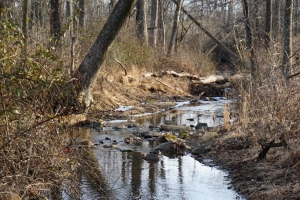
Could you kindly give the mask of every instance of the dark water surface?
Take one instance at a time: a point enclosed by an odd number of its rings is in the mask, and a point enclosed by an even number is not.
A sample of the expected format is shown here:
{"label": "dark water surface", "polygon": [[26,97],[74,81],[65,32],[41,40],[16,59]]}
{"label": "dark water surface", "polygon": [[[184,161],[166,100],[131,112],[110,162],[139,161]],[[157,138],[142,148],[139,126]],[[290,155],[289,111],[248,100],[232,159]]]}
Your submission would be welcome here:
{"label": "dark water surface", "polygon": [[[113,130],[109,126],[103,131],[92,129],[91,134],[92,141],[96,143],[101,140],[108,144],[113,140],[118,141],[118,149],[106,148],[101,145],[95,147],[94,153],[104,173],[110,188],[109,193],[100,195],[93,190],[93,186],[83,178],[82,183],[83,198],[87,200],[94,199],[114,199],[118,200],[129,199],[134,199],[173,200],[177,199],[184,200],[229,200],[238,199],[237,194],[232,189],[228,189],[228,180],[226,180],[227,173],[217,168],[206,166],[193,158],[191,155],[179,156],[168,154],[160,155],[160,162],[148,162],[142,159],[144,155],[157,145],[158,143],[146,141],[127,144],[123,142],[124,138],[129,136],[136,132],[146,129],[149,125],[158,125],[162,123],[166,120],[175,120],[178,124],[195,125],[199,122],[206,123],[210,126],[222,125],[223,121],[222,114],[224,109],[224,105],[230,102],[222,98],[217,101],[195,103],[181,106],[165,112],[154,115],[143,117],[135,120],[140,123],[143,127],[138,129],[129,129]],[[121,123],[123,121],[113,121],[110,125]],[[105,140],[106,136],[112,140]],[[186,120],[191,118],[195,120]],[[128,149],[133,152],[127,152]]]}

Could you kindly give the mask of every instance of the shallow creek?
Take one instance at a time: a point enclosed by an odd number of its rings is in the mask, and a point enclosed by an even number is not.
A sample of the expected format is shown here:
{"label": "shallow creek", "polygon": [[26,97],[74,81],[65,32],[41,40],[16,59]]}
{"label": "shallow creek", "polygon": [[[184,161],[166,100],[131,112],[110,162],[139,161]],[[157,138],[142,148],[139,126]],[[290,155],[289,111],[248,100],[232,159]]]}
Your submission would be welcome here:
{"label": "shallow creek", "polygon": [[143,156],[153,148],[159,144],[155,141],[149,141],[135,142],[128,144],[124,143],[124,138],[134,134],[148,130],[149,125],[156,126],[161,124],[168,120],[173,120],[179,125],[195,126],[198,122],[207,123],[208,127],[223,125],[223,116],[224,106],[231,102],[222,98],[216,98],[212,101],[202,101],[193,103],[187,102],[182,102],[170,110],[152,115],[136,116],[131,119],[136,123],[139,123],[140,127],[126,128],[116,130],[112,127],[123,124],[128,124],[128,122],[119,120],[108,122],[104,130],[91,129],[91,138],[94,143],[98,143],[100,140],[107,144],[114,140],[118,141],[117,148],[104,148],[102,144],[94,148],[94,153],[104,173],[110,188],[108,193],[101,195],[94,190],[92,185],[86,180],[82,178],[82,185],[83,199],[87,200],[98,199],[151,199],[194,200],[198,199],[207,200],[224,200],[240,199],[233,189],[228,189],[228,184],[227,173],[215,167],[210,167],[196,160],[189,154],[182,156],[162,153],[158,162],[149,162],[144,160]]}

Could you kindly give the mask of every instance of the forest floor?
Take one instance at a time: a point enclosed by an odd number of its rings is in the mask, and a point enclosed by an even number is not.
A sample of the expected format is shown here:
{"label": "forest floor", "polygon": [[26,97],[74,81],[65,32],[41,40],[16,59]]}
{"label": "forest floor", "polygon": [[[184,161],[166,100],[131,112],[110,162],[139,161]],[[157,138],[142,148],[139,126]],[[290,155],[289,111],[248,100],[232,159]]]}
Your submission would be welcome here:
{"label": "forest floor", "polygon": [[[246,199],[300,199],[300,151],[291,149],[289,153],[283,147],[271,148],[267,155],[266,159],[258,162],[256,159],[261,149],[254,136],[243,132],[239,126],[233,124],[228,131],[221,129],[216,137],[206,137],[190,139],[189,143],[195,146],[202,144],[207,144],[207,153],[200,155],[194,157],[199,160],[206,158],[212,159],[214,164],[228,171],[232,187],[235,191]],[[168,76],[160,77],[138,77],[134,76],[106,77],[100,74],[97,87],[94,90],[94,97],[95,101],[87,117],[92,120],[128,119],[131,115],[145,113],[152,113],[173,106],[176,102],[186,100],[199,99],[199,97],[190,95],[189,78]],[[124,112],[114,110],[121,106],[134,106],[134,108]],[[299,144],[294,140],[289,140],[288,143]]]}

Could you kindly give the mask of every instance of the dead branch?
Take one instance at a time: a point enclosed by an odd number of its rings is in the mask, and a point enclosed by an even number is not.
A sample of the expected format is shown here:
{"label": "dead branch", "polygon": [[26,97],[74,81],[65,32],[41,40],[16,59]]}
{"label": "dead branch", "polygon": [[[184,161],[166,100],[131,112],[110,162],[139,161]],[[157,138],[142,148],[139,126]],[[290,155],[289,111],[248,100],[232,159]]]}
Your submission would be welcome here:
{"label": "dead branch", "polygon": [[279,147],[284,146],[286,150],[288,147],[287,143],[284,138],[285,137],[280,137],[280,141],[279,143],[275,143],[275,141],[273,140],[270,142],[258,141],[258,142],[261,146],[262,147],[262,151],[259,154],[257,158],[257,161],[259,161],[266,158],[266,155],[270,149],[270,148],[275,147]]}
{"label": "dead branch", "polygon": [[126,77],[127,75],[127,70],[125,66],[118,60],[117,59],[114,55],[114,57],[115,61],[124,69],[125,75]]}

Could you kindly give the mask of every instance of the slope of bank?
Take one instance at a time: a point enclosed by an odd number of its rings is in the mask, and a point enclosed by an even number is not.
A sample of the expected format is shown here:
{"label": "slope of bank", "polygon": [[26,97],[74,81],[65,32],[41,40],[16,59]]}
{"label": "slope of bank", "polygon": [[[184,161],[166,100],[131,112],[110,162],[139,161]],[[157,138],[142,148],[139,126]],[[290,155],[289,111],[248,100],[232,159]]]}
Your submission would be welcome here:
{"label": "slope of bank", "polygon": [[[251,134],[244,132],[237,123],[228,129],[221,129],[212,137],[207,140],[207,137],[194,138],[194,141],[189,142],[195,145],[207,145],[207,151],[199,155],[194,155],[201,160],[208,158],[213,159],[214,163],[222,168],[228,170],[232,182],[232,186],[236,191],[247,199],[300,199],[300,163],[299,165],[300,156],[299,151],[296,151],[298,141],[292,138],[287,142],[291,148],[288,152],[284,147],[272,148],[268,153],[266,158],[258,162],[257,157],[261,150],[261,146],[258,143],[258,139]],[[127,119],[135,114],[156,112],[171,107],[176,101],[191,100],[199,99],[199,96],[194,96],[190,94],[191,88],[190,89],[191,82],[190,78],[169,76],[159,77],[136,77],[130,76],[113,78],[100,76],[98,85],[95,89],[94,94],[95,102],[88,115],[89,120]],[[134,106],[134,108],[127,111],[116,111],[115,109],[121,106]],[[163,104],[157,102],[164,102]]]}

